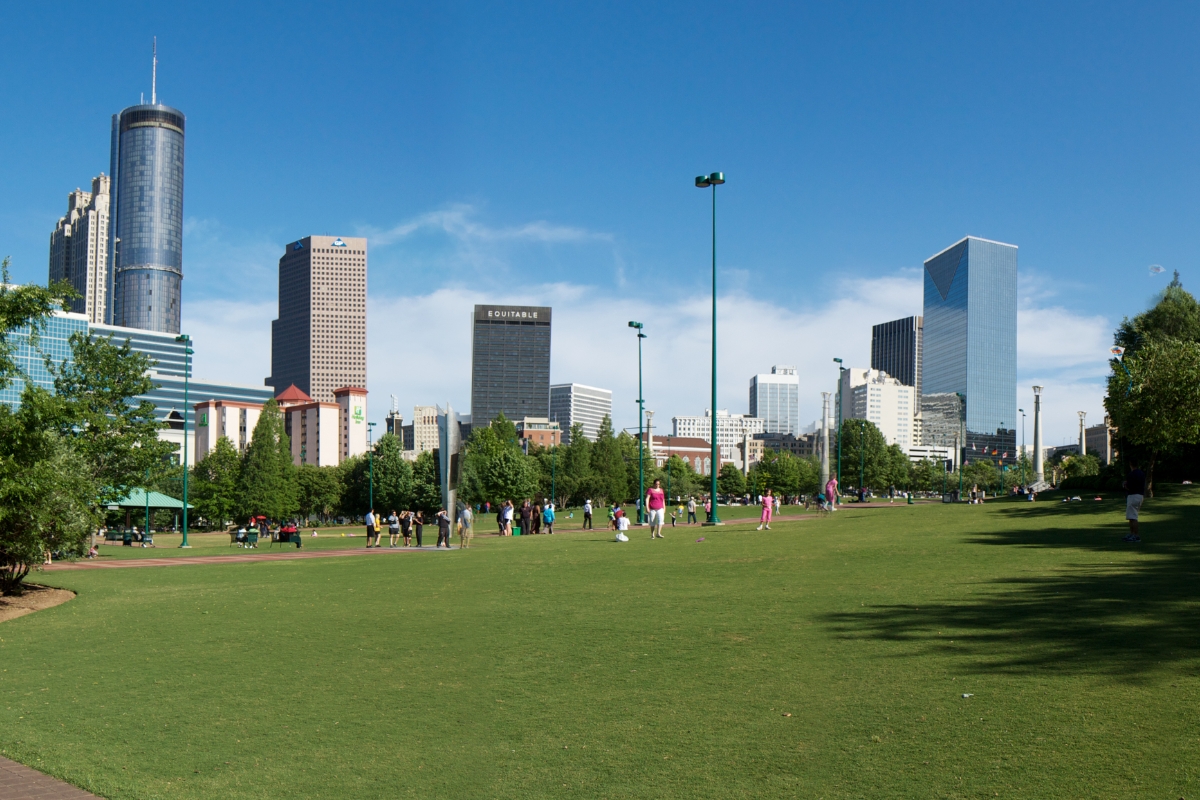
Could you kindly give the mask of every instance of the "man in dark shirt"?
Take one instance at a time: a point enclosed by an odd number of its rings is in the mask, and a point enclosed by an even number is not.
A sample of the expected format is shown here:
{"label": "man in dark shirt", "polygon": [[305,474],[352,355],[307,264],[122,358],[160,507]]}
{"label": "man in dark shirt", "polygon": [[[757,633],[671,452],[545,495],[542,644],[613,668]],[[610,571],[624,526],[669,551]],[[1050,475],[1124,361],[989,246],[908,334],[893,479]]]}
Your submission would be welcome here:
{"label": "man in dark shirt", "polygon": [[1129,522],[1130,532],[1123,540],[1127,542],[1140,542],[1139,527],[1139,512],[1143,501],[1146,482],[1146,475],[1135,462],[1125,482],[1125,487],[1127,494],[1126,518]]}

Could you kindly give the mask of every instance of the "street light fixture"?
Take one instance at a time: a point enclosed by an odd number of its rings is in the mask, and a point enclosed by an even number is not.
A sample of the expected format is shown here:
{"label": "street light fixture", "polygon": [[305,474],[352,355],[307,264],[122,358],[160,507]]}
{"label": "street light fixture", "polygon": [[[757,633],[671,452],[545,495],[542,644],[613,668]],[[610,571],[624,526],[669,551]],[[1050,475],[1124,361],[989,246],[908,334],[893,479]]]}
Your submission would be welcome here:
{"label": "street light fixture", "polygon": [[721,525],[717,508],[717,481],[719,460],[718,455],[717,422],[717,298],[716,245],[716,186],[726,183],[722,172],[714,172],[706,176],[701,175],[695,178],[695,186],[702,189],[712,187],[712,349],[711,408],[710,514],[707,525]]}
{"label": "street light fixture", "polygon": [[638,367],[639,389],[637,401],[639,408],[639,426],[638,449],[639,477],[639,498],[637,504],[639,526],[644,522],[644,512],[642,499],[644,495],[644,458],[643,454],[644,436],[643,424],[644,410],[644,404],[642,374],[642,340],[647,338],[643,331],[644,324],[634,321],[628,321],[628,327],[637,330],[638,348]]}
{"label": "street light fixture", "polygon": [[176,341],[184,344],[185,365],[184,372],[184,414],[183,471],[183,511],[181,548],[191,548],[188,539],[188,420],[190,410],[188,404],[188,384],[190,373],[190,355],[194,354],[194,350],[190,346],[190,336],[182,334],[176,337]]}
{"label": "street light fixture", "polygon": [[1021,480],[1022,486],[1026,486],[1025,475],[1025,470],[1024,459],[1026,447],[1025,428],[1025,422],[1026,412],[1022,409],[1018,409],[1019,412],[1022,418],[1022,429],[1021,452],[1018,459],[1021,465]]}

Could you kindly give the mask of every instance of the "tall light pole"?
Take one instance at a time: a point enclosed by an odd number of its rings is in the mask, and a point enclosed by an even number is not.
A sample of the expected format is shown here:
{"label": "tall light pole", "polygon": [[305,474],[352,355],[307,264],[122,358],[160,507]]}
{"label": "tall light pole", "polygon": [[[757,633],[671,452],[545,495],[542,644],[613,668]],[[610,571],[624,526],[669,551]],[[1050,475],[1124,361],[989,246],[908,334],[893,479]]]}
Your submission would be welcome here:
{"label": "tall light pole", "polygon": [[638,349],[638,371],[639,389],[637,402],[639,406],[639,426],[638,449],[639,479],[639,494],[637,504],[639,525],[644,522],[643,514],[644,478],[644,457],[643,453],[644,439],[643,419],[644,415],[644,404],[642,374],[642,341],[646,336],[643,331],[644,324],[634,321],[629,321],[627,326],[637,331]]}
{"label": "tall light pole", "polygon": [[859,486],[860,496],[865,503],[865,493],[864,489],[865,479],[865,420],[860,420],[860,479]]}
{"label": "tall light pole", "polygon": [[705,176],[696,176],[695,186],[702,189],[712,187],[712,339],[711,420],[710,515],[707,524],[712,525],[720,524],[717,507],[717,482],[719,458],[718,453],[717,424],[717,283],[716,260],[716,186],[726,183],[722,172],[715,172]]}
{"label": "tall light pole", "polygon": [[1026,414],[1023,409],[1018,409],[1019,412],[1022,418],[1022,430],[1021,451],[1019,459],[1021,466],[1021,480],[1022,486],[1026,486],[1025,475],[1025,464],[1024,460],[1026,447],[1025,430],[1025,420]]}
{"label": "tall light pole", "polygon": [[1035,398],[1033,444],[1034,451],[1033,458],[1034,481],[1040,483],[1044,481],[1044,472],[1042,448],[1041,412],[1040,397],[1043,386],[1032,386]]}
{"label": "tall light pole", "polygon": [[190,345],[190,336],[182,334],[176,337],[176,341],[184,344],[185,365],[184,386],[184,431],[183,454],[183,497],[182,540],[180,548],[191,548],[188,539],[188,421],[190,410],[188,403],[188,384],[190,373],[190,357],[194,352]]}
{"label": "tall light pole", "polygon": [[372,435],[375,422],[368,422],[368,449],[369,471],[369,510],[373,512],[374,508],[373,497],[373,440]]}

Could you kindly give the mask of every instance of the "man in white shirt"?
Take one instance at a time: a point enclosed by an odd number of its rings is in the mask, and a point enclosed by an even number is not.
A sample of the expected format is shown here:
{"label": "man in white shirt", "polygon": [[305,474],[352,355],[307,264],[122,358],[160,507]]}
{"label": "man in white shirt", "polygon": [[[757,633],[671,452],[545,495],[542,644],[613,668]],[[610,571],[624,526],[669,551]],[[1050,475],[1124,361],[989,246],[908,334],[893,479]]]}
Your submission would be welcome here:
{"label": "man in white shirt", "polygon": [[458,530],[460,538],[460,550],[468,547],[472,531],[473,515],[470,506],[464,506],[459,514],[458,523]]}

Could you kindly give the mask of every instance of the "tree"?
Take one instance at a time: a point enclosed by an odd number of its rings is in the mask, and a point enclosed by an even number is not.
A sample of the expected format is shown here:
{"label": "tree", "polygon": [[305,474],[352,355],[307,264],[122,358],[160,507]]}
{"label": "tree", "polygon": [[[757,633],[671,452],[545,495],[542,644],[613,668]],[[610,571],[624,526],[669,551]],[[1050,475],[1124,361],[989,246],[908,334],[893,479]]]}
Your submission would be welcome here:
{"label": "tree", "polygon": [[1100,461],[1098,457],[1092,454],[1082,455],[1074,455],[1064,461],[1063,467],[1066,477],[1071,478],[1078,477],[1095,476],[1100,474]]}
{"label": "tree", "polygon": [[[866,487],[885,488],[894,484],[895,460],[888,452],[888,446],[884,437],[877,427],[869,421],[854,419],[845,419],[842,424],[841,453],[842,457],[841,480],[845,486],[858,486],[860,479],[860,470],[864,475]],[[837,475],[836,449],[831,448],[832,456],[831,473]]]}
{"label": "tree", "polygon": [[84,460],[54,428],[61,407],[49,393],[35,386],[26,385],[20,409],[14,414],[6,405],[0,405],[0,594],[13,595],[22,593],[22,582],[30,570],[41,565],[48,551],[63,555],[79,555],[87,538],[99,522],[95,501],[99,488]]}
{"label": "tree", "polygon": [[[413,503],[417,510],[423,511],[428,519],[430,514],[435,514],[442,506],[442,499],[438,463],[432,450],[420,453],[412,469]],[[517,453],[523,459],[523,455],[518,448]],[[521,464],[528,471],[528,465]]]}
{"label": "tree", "polygon": [[[671,454],[664,467],[662,478],[664,482],[664,489],[669,488],[672,497],[686,497],[695,494],[698,488],[698,477],[688,461],[675,454]],[[717,478],[720,482],[720,474]]]}
{"label": "tree", "polygon": [[102,487],[99,502],[103,503],[124,496],[132,486],[146,486],[146,471],[159,472],[170,468],[170,456],[175,453],[176,445],[158,438],[158,432],[165,425],[156,419],[154,406],[148,399],[132,405],[131,398],[151,391],[156,385],[147,373],[156,363],[143,354],[133,351],[128,340],[119,346],[113,344],[112,337],[93,337],[78,332],[70,338],[73,360],[55,379],[55,398],[63,406],[58,417],[58,433],[72,441],[75,449],[82,457],[92,478]]}
{"label": "tree", "polygon": [[566,497],[571,504],[580,504],[593,494],[593,476],[591,464],[592,442],[585,437],[582,426],[577,423],[571,427],[569,445],[559,448],[558,461],[556,465],[557,492],[560,497]]}
{"label": "tree", "polygon": [[363,515],[370,507],[373,498],[375,508],[380,511],[403,510],[410,508],[413,501],[413,465],[402,458],[402,445],[399,438],[393,434],[386,434],[374,444],[371,459],[365,455],[343,462],[344,468],[341,473],[344,484],[341,506],[349,516]]}
{"label": "tree", "polygon": [[243,459],[239,483],[240,513],[245,516],[262,515],[279,521],[298,510],[299,502],[295,467],[292,459],[289,439],[284,430],[282,416],[275,400],[271,399],[264,406]]}
{"label": "tree", "polygon": [[1200,441],[1200,343],[1160,337],[1150,337],[1142,341],[1134,357],[1126,357],[1122,368],[1114,358],[1105,405],[1122,441],[1129,446],[1122,448],[1124,460],[1145,461],[1147,476],[1147,494],[1153,496],[1153,472],[1155,463],[1164,455],[1184,445]]}
{"label": "tree", "polygon": [[297,496],[299,513],[306,519],[316,516],[322,523],[327,523],[329,519],[339,508],[343,494],[342,471],[336,466],[318,466],[310,464],[302,464],[297,469]]}
{"label": "tree", "polygon": [[595,500],[619,501],[627,501],[628,482],[625,465],[620,446],[614,436],[610,417],[606,414],[601,422],[596,439],[591,448],[591,470]]}
{"label": "tree", "polygon": [[214,447],[204,458],[197,462],[192,470],[189,501],[194,503],[198,514],[209,522],[210,527],[223,527],[230,520],[234,519],[238,509],[238,484],[240,469],[240,457],[228,437],[221,436]]}
{"label": "tree", "polygon": [[718,476],[718,491],[727,497],[734,497],[744,495],[746,490],[746,480],[741,470],[734,463],[727,463],[722,466]]}
{"label": "tree", "polygon": [[[538,467],[523,452],[517,441],[515,427],[500,414],[490,427],[474,429],[462,456],[460,487],[462,498],[469,503],[501,503],[505,500],[517,501],[534,496],[538,488]],[[440,506],[440,492],[434,510]]]}
{"label": "tree", "polygon": [[944,470],[944,462],[935,462],[929,459],[924,459],[912,463],[909,469],[909,489],[921,492],[940,491],[942,474]]}

